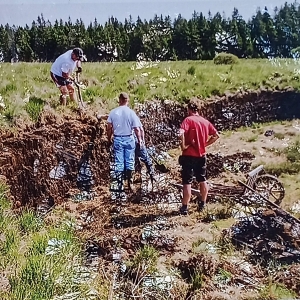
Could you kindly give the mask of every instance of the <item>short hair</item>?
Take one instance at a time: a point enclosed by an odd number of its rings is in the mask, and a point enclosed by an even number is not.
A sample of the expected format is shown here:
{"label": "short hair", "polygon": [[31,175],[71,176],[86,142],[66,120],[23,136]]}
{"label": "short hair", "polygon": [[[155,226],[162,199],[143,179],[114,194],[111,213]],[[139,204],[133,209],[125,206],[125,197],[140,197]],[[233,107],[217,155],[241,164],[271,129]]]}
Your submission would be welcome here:
{"label": "short hair", "polygon": [[125,100],[129,100],[129,97],[127,93],[126,92],[122,92],[121,94],[120,92],[119,99]]}
{"label": "short hair", "polygon": [[86,58],[84,54],[83,55],[83,50],[81,48],[77,47],[78,48],[74,48],[72,52],[72,53],[76,55],[76,57],[77,57],[82,61],[86,61]]}
{"label": "short hair", "polygon": [[189,109],[193,111],[193,112],[197,112],[200,108],[200,104],[199,101],[192,99],[194,100],[190,100],[187,106],[188,108]]}

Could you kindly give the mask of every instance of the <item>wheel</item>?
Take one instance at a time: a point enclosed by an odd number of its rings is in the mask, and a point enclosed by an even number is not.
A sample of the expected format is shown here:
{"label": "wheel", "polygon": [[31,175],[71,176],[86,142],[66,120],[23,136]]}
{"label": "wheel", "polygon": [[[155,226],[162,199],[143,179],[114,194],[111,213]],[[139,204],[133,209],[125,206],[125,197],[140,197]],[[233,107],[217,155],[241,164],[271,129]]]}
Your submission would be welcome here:
{"label": "wheel", "polygon": [[264,196],[271,201],[278,205],[280,205],[285,195],[285,190],[281,182],[279,181],[277,177],[270,175],[266,174],[264,175],[258,176],[254,184],[254,187],[255,191]]}

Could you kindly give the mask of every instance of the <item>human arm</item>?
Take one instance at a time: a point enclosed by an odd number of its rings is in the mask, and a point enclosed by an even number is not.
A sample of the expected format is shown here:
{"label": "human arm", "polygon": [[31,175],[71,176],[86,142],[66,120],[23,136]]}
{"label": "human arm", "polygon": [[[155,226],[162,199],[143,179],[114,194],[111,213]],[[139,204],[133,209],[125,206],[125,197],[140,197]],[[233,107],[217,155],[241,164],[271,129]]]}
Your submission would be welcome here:
{"label": "human arm", "polygon": [[143,128],[144,127],[140,127],[140,131],[142,144],[143,145],[145,146],[145,132]]}
{"label": "human arm", "polygon": [[113,131],[113,127],[112,123],[108,122],[107,125],[107,134],[108,140],[111,144],[112,140]]}
{"label": "human arm", "polygon": [[219,139],[219,135],[220,134],[216,133],[213,135],[209,136],[209,138],[207,142],[206,143],[206,147],[212,144],[218,140]]}
{"label": "human arm", "polygon": [[132,126],[136,136],[138,142],[141,148],[144,147],[145,143],[144,138],[144,131],[143,127],[139,118],[133,110],[132,111]]}
{"label": "human arm", "polygon": [[185,149],[189,148],[190,145],[186,145],[185,142],[185,138],[184,133],[186,132],[182,129],[180,129],[179,133],[180,147],[182,151],[187,150]]}
{"label": "human arm", "polygon": [[188,132],[190,128],[189,120],[187,117],[182,123],[180,127],[179,134],[180,146],[182,151],[186,150],[191,145],[187,145],[186,142],[185,137],[185,133],[187,133]]}
{"label": "human arm", "polygon": [[141,148],[144,144],[142,138],[141,130],[140,127],[134,127],[134,131],[137,138],[137,140]]}
{"label": "human arm", "polygon": [[81,62],[82,61],[78,60],[76,65],[77,67],[76,74],[77,72],[77,74],[82,72],[82,67]]}
{"label": "human arm", "polygon": [[209,124],[209,137],[206,143],[206,146],[208,146],[212,144],[218,140],[219,139],[219,135],[217,131],[212,124]]}

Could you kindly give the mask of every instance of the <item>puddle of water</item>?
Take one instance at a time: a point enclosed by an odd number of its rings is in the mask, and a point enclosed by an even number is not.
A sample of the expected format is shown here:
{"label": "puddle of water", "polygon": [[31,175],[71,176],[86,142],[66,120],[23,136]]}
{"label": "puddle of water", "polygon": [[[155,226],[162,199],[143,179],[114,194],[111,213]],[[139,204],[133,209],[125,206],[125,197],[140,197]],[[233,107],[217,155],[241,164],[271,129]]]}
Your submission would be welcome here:
{"label": "puddle of water", "polygon": [[124,250],[121,248],[116,248],[111,254],[111,259],[112,259],[114,263],[120,263],[124,254]]}
{"label": "puddle of water", "polygon": [[253,269],[252,265],[248,262],[242,259],[235,257],[231,257],[229,261],[235,265],[240,269],[244,271],[249,274],[252,273]]}
{"label": "puddle of water", "polygon": [[77,176],[77,187],[85,191],[89,192],[91,188],[94,183],[92,170],[90,165],[88,161],[86,161],[82,163],[79,169]]}
{"label": "puddle of water", "polygon": [[214,244],[207,243],[205,247],[206,251],[209,253],[213,254],[217,253],[218,249]]}
{"label": "puddle of water", "polygon": [[60,296],[56,296],[52,299],[55,300],[91,300],[98,299],[99,295],[98,294],[95,290],[91,290],[83,296],[81,292],[79,292],[67,293]]}
{"label": "puddle of water", "polygon": [[156,220],[154,224],[150,224],[146,225],[143,227],[141,236],[142,240],[146,243],[152,244],[158,247],[162,247],[166,249],[170,249],[174,246],[175,242],[174,238],[172,236],[164,235],[166,234],[161,232],[161,231],[170,229],[172,225],[168,224],[168,220],[163,216],[159,216]]}
{"label": "puddle of water", "polygon": [[45,250],[45,254],[47,255],[51,255],[58,254],[68,243],[68,241],[63,240],[59,240],[55,238],[48,240],[48,245]]}
{"label": "puddle of water", "polygon": [[76,194],[71,197],[73,198],[71,198],[73,202],[78,202],[89,201],[94,200],[95,196],[95,192],[91,191],[90,192],[86,191],[82,191],[82,192]]}
{"label": "puddle of water", "polygon": [[99,296],[97,291],[93,289],[90,289],[87,293],[83,294],[82,292],[78,292],[66,293],[62,295],[53,297],[53,300],[90,300],[99,299]]}
{"label": "puddle of water", "polygon": [[58,165],[58,166],[55,167],[50,171],[49,176],[52,179],[60,179],[67,175],[66,168],[67,168],[67,164],[61,161],[60,161]]}
{"label": "puddle of water", "polygon": [[173,286],[175,279],[174,277],[169,275],[163,276],[158,275],[156,276],[146,276],[143,281],[143,286],[149,288],[153,288],[161,290],[171,290]]}

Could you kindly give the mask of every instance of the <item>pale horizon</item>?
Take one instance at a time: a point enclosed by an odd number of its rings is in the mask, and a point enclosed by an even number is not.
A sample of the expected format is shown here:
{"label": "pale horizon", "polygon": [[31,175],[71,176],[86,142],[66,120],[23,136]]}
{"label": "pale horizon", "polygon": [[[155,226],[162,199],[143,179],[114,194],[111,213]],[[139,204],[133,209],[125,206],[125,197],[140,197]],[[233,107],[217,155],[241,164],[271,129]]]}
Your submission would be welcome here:
{"label": "pale horizon", "polygon": [[43,14],[45,20],[49,20],[52,24],[56,20],[60,20],[67,21],[70,17],[73,23],[78,19],[82,19],[86,26],[96,19],[99,24],[104,24],[111,16],[116,17],[121,23],[131,15],[135,22],[138,16],[143,20],[148,20],[153,18],[155,14],[166,16],[170,16],[173,21],[180,13],[185,19],[190,19],[194,11],[198,13],[202,12],[207,18],[209,10],[214,16],[218,11],[221,15],[225,14],[226,18],[230,17],[235,7],[237,8],[241,16],[246,20],[250,19],[256,12],[259,7],[262,11],[266,6],[271,16],[273,15],[275,7],[281,8],[285,2],[292,3],[296,1],[266,0],[268,1],[256,0],[249,1],[235,0],[178,0],[174,1],[170,0],[134,0],[110,0],[112,1],[102,0],[95,1],[89,0],[63,0],[57,1],[55,0],[50,2],[45,0],[36,1],[30,0],[0,0],[0,24],[5,25],[8,23],[11,26],[20,26],[31,25],[33,21],[36,21],[39,16]]}

